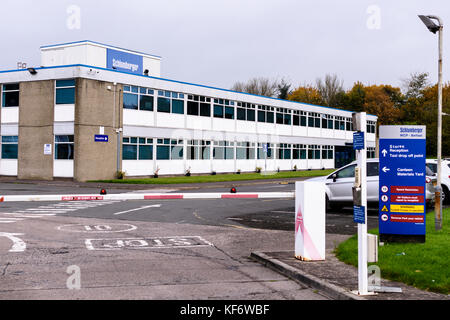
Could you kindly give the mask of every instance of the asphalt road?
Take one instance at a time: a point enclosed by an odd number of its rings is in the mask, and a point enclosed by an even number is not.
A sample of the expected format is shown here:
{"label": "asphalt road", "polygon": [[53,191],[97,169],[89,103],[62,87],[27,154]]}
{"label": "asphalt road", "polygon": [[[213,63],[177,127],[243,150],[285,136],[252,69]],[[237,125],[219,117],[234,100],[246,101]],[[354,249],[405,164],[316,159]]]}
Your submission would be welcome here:
{"label": "asphalt road", "polygon": [[[294,250],[293,236],[294,205],[293,200],[224,199],[217,200],[111,201],[87,202],[46,202],[0,203],[0,299],[183,299],[260,300],[267,299],[295,300],[328,299],[323,294],[284,277],[251,260],[249,256],[252,251]],[[68,183],[4,183],[0,184],[0,194],[77,194],[98,193],[100,186],[88,187]],[[265,183],[238,186],[238,191],[293,191],[293,184]],[[166,188],[154,187],[149,191],[118,188],[108,189],[108,193],[141,192],[178,192],[173,186]],[[213,185],[206,185],[204,192],[223,192],[229,190],[229,185]],[[184,190],[182,192],[198,192],[198,189]],[[349,223],[349,232],[354,229]]]}

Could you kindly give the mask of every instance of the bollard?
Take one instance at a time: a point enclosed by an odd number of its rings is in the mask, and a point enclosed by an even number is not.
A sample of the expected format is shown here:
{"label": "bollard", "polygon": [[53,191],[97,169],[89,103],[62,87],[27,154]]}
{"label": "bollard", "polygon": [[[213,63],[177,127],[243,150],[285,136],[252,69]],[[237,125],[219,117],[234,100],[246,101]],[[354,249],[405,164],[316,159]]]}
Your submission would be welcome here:
{"label": "bollard", "polygon": [[309,181],[303,181],[301,182],[296,182],[295,199],[295,257],[300,260],[305,261],[316,261],[325,260],[325,186],[323,182]]}

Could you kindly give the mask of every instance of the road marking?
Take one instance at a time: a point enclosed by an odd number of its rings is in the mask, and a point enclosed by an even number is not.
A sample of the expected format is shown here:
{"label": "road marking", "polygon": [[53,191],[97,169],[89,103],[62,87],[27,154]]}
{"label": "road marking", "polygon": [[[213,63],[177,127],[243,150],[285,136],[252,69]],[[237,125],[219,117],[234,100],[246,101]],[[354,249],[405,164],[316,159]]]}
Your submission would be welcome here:
{"label": "road marking", "polygon": [[0,218],[0,223],[12,223],[24,220],[21,218],[16,218],[10,217],[12,218]]}
{"label": "road marking", "polygon": [[20,236],[25,234],[17,233],[6,233],[0,232],[0,237],[6,237],[9,239],[13,242],[13,245],[9,251],[10,252],[21,252],[25,251],[26,247],[26,243],[21,239],[16,236]]}
{"label": "road marking", "polygon": [[131,212],[137,211],[150,208],[157,208],[161,207],[161,204],[157,204],[155,205],[145,206],[138,208],[128,210],[120,212],[114,213],[114,215],[118,215]]}
{"label": "road marking", "polygon": [[75,224],[58,226],[56,230],[63,231],[73,232],[92,233],[105,233],[124,232],[136,230],[137,228],[136,226],[129,224],[120,224],[112,223],[107,225],[95,225]]}
{"label": "road marking", "polygon": [[87,250],[96,250],[103,251],[128,249],[138,250],[147,249],[158,249],[181,248],[204,247],[210,247],[214,245],[199,236],[174,236],[172,237],[130,238],[108,239],[86,239],[85,243]]}

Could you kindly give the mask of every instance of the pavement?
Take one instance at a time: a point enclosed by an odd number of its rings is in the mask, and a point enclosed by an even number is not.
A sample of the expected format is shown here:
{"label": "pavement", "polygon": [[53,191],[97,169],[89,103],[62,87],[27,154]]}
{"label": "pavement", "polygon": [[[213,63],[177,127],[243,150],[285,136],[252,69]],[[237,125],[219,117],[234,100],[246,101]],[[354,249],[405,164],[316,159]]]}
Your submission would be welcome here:
{"label": "pavement", "polygon": [[326,256],[325,261],[311,261],[307,262],[296,259],[293,250],[262,252],[251,252],[251,258],[272,269],[290,278],[300,282],[320,291],[333,299],[340,300],[450,300],[450,295],[439,294],[421,290],[403,283],[390,281],[385,279],[381,279],[381,287],[397,288],[401,288],[401,293],[385,292],[377,292],[373,295],[359,296],[356,292],[358,288],[358,270],[355,266],[348,265],[338,260],[333,252],[336,246],[341,242],[346,240],[348,236],[333,234],[327,234]]}

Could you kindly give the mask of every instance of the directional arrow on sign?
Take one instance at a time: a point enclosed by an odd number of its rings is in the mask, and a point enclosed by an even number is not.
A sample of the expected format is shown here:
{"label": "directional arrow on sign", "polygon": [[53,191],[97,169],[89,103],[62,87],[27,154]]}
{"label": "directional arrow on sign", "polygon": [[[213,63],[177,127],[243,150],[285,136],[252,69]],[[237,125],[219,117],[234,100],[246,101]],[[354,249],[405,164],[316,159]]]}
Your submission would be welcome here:
{"label": "directional arrow on sign", "polygon": [[386,149],[383,149],[382,151],[383,157],[387,157],[386,156],[388,152]]}
{"label": "directional arrow on sign", "polygon": [[383,167],[382,170],[385,174],[387,172],[390,171],[390,169],[386,167]]}

